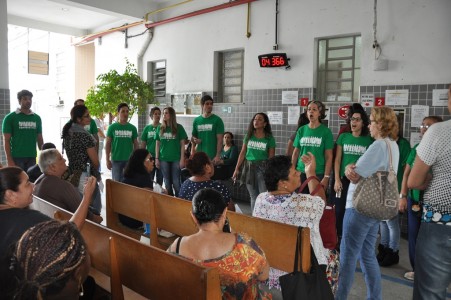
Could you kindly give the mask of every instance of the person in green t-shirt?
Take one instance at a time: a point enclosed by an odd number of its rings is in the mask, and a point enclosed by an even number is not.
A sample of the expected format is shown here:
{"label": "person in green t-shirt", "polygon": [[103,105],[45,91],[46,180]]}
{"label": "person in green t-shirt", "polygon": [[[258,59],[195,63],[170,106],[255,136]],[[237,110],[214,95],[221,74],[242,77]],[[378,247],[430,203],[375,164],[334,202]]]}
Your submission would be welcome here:
{"label": "person in green t-shirt", "polygon": [[350,183],[349,179],[345,176],[344,172],[347,165],[356,163],[358,159],[362,156],[369,146],[372,144],[373,140],[369,134],[369,120],[368,116],[364,110],[352,109],[352,114],[348,114],[348,121],[351,132],[341,133],[337,140],[336,155],[334,165],[334,173],[335,181],[334,185],[335,197],[331,196],[335,201],[336,222],[337,234],[340,242],[342,234],[343,221],[345,210],[347,194]]}
{"label": "person in green t-shirt", "polygon": [[[160,124],[161,115],[161,111],[159,107],[153,107],[150,111],[149,115],[152,121],[152,123],[146,126],[143,130],[141,137],[141,148],[145,148],[148,150],[152,157],[156,157],[155,153],[156,139],[156,133]],[[163,182],[163,176],[162,172],[158,167],[154,167],[150,174],[150,177],[152,181],[156,178],[156,182],[161,186]]]}
{"label": "person in green t-shirt", "polygon": [[265,113],[261,112],[254,115],[254,116],[250,122],[234,172],[232,176],[233,180],[238,179],[238,175],[240,172],[240,168],[246,158],[246,162],[243,166],[240,181],[246,184],[251,200],[251,211],[253,211],[257,196],[261,193],[267,191],[263,176],[264,172],[264,162],[275,155],[276,142],[272,134],[270,122],[268,117]]}
{"label": "person in green t-shirt", "polygon": [[[414,280],[415,260],[415,254],[416,242],[421,222],[421,211],[422,191],[413,189],[409,190],[407,186],[407,181],[414,164],[416,155],[416,150],[419,144],[416,144],[412,149],[407,160],[403,175],[403,178],[400,190],[400,195],[399,208],[400,212],[407,212],[408,216],[408,240],[409,258],[413,271],[406,272],[404,275],[405,278],[412,281]],[[420,127],[420,138],[424,135],[429,127],[436,123],[444,121],[440,116],[429,116],[424,118]]]}
{"label": "person in green t-shirt", "polygon": [[33,94],[27,90],[23,90],[17,93],[17,98],[20,106],[17,110],[12,112],[5,116],[2,126],[2,131],[4,139],[4,153],[5,151],[8,166],[17,166],[21,168],[26,172],[30,167],[36,164],[36,155],[37,157],[36,143],[39,149],[41,149],[43,144],[42,127],[42,122],[40,117],[31,110]]}
{"label": "person in green t-shirt", "polygon": [[119,121],[113,124],[108,127],[105,149],[107,168],[112,171],[112,178],[113,180],[122,182],[123,178],[123,170],[131,154],[134,150],[139,148],[137,137],[138,135],[136,127],[128,122],[129,112],[129,106],[125,103],[119,104],[117,109]]}
{"label": "person in green t-shirt", "polygon": [[[317,177],[321,180],[321,184],[327,188],[329,184],[329,180],[332,169],[333,154],[332,150],[334,145],[332,133],[330,129],[320,122],[326,117],[324,104],[320,101],[315,101],[310,101],[307,107],[307,116],[309,119],[309,124],[303,126],[298,129],[293,145],[295,147],[292,156],[292,161],[293,165],[297,165],[296,169],[301,172],[301,181],[303,182],[307,179],[305,175],[304,164],[300,158],[310,152],[315,156],[317,164],[316,169]],[[301,193],[309,193],[307,186]]]}
{"label": "person in green t-shirt", "polygon": [[177,123],[175,110],[171,107],[166,107],[163,111],[163,122],[158,128],[156,133],[155,162],[157,168],[161,168],[163,175],[165,186],[169,194],[178,197],[181,185],[180,174],[181,169],[185,166],[184,152],[186,143],[188,138],[185,130],[183,126]]}
{"label": "person in green t-shirt", "polygon": [[212,113],[213,107],[213,98],[209,95],[204,95],[201,99],[202,114],[194,119],[193,123],[192,136],[191,140],[195,147],[191,147],[191,154],[202,151],[206,153],[215,165],[220,162],[220,156],[222,148],[222,143],[224,131],[224,123],[220,117]]}

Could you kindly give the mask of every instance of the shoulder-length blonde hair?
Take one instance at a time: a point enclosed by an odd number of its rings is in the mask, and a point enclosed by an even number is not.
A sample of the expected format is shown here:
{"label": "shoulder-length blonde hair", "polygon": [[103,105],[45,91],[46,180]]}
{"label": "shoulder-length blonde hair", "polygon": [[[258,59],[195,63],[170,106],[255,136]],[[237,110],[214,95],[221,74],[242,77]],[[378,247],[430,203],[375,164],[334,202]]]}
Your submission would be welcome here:
{"label": "shoulder-length blonde hair", "polygon": [[170,117],[168,121],[164,120],[164,116],[163,117],[163,121],[162,122],[161,127],[163,134],[166,130],[166,128],[170,128],[173,135],[174,136],[178,135],[177,134],[177,126],[176,115],[175,110],[171,107],[167,107],[163,109],[163,115],[164,115],[164,111],[166,110],[170,113],[169,114]]}
{"label": "shoulder-length blonde hair", "polygon": [[374,121],[380,124],[380,134],[382,138],[388,137],[394,140],[397,140],[399,131],[399,127],[397,118],[395,113],[393,109],[389,107],[374,107],[371,111],[371,115]]}

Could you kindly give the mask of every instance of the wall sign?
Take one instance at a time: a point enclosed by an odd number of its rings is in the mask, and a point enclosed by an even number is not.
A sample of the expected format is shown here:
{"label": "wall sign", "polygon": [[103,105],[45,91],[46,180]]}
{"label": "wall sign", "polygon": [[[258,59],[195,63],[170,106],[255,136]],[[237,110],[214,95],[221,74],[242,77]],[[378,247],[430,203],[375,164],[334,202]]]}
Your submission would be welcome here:
{"label": "wall sign", "polygon": [[385,106],[385,97],[376,97],[375,100],[374,106],[378,107],[379,106]]}
{"label": "wall sign", "polygon": [[260,66],[261,67],[281,67],[288,66],[288,59],[286,53],[270,53],[272,54],[267,54],[259,55],[258,58]]}
{"label": "wall sign", "polygon": [[343,119],[347,119],[347,114],[350,107],[350,105],[343,105],[338,108],[338,116]]}

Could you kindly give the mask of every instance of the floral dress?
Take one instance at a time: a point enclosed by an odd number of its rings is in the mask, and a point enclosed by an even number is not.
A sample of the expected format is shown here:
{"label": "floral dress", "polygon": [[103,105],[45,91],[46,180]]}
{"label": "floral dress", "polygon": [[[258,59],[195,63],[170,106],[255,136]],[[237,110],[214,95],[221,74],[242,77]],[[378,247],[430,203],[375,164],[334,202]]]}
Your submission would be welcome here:
{"label": "floral dress", "polygon": [[[338,274],[338,254],[334,251],[330,252],[328,249],[324,248],[319,228],[319,224],[326,203],[320,197],[294,193],[289,195],[273,195],[268,192],[264,192],[257,197],[255,207],[253,212],[253,216],[272,220],[287,224],[310,228],[310,234],[311,244],[319,264],[328,266],[326,272],[333,291],[336,290]],[[274,288],[281,289],[279,281],[279,277],[287,273],[277,269],[271,268],[268,283],[270,288]]]}
{"label": "floral dress", "polygon": [[262,249],[258,246],[254,240],[244,233],[235,233],[236,239],[235,245],[230,251],[219,257],[207,260],[192,260],[195,262],[207,267],[218,268],[222,295],[222,299],[232,300],[233,299],[239,299],[248,300],[259,299],[263,300],[268,299],[272,299],[271,295],[263,292],[258,285],[258,277],[267,263],[265,255]]}

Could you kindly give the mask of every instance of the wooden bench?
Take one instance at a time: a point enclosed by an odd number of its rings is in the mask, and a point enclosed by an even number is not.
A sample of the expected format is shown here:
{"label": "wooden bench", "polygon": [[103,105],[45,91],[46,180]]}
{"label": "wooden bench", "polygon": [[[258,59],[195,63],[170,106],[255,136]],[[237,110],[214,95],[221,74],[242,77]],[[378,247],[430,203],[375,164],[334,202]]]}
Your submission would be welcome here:
{"label": "wooden bench", "polygon": [[[232,212],[228,212],[228,216],[232,230],[236,232],[244,232],[250,235],[259,245],[264,251],[270,265],[275,268],[288,272],[293,271],[294,253],[298,228],[294,226],[273,221],[254,217]],[[128,186],[126,196],[128,200],[135,197],[142,199],[146,197],[140,193],[149,195],[152,203],[150,210],[151,215],[150,222],[151,231],[150,234],[150,244],[162,249],[167,249],[168,243],[163,239],[157,235],[157,228],[163,229],[179,236],[188,236],[198,231],[191,217],[192,202],[151,191]],[[118,191],[125,185],[111,180],[107,180],[107,201],[119,201],[122,199],[115,199],[124,194]],[[305,272],[309,267],[310,247],[309,228],[303,230],[303,253]],[[130,217],[134,217],[123,209],[121,213]],[[107,203],[107,209],[116,205]],[[113,195],[108,195],[108,191],[115,191]]]}
{"label": "wooden bench", "polygon": [[[131,238],[90,221],[86,221],[81,231],[87,245],[91,258],[91,266],[96,271],[90,274],[99,274],[111,278],[110,287],[105,289],[110,290],[114,299],[124,299],[124,293],[126,299],[136,299],[144,297],[150,299],[221,299],[221,294],[218,269],[207,268],[156,248],[145,245]],[[57,219],[68,220],[73,215],[39,198],[35,197],[35,207],[39,207],[48,215],[53,211]],[[122,285],[135,292],[139,295],[124,291]],[[105,280],[96,278],[96,282]]]}

